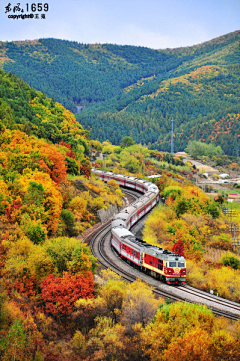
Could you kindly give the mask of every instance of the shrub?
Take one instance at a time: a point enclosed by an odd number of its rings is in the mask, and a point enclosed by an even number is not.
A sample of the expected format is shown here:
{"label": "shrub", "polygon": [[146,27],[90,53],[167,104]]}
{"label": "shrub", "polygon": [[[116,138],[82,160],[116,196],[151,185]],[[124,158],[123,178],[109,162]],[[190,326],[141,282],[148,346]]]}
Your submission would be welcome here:
{"label": "shrub", "polygon": [[40,244],[45,242],[46,238],[46,230],[42,225],[38,223],[39,224],[31,224],[31,226],[30,226],[27,234],[31,241],[35,244]]}
{"label": "shrub", "polygon": [[224,266],[229,266],[235,270],[240,269],[240,258],[236,256],[232,253],[230,252],[226,252],[222,257],[220,261],[220,263]]}
{"label": "shrub", "polygon": [[61,217],[65,225],[67,233],[69,233],[69,235],[74,235],[75,233],[75,222],[73,213],[71,211],[63,209],[61,213]]}

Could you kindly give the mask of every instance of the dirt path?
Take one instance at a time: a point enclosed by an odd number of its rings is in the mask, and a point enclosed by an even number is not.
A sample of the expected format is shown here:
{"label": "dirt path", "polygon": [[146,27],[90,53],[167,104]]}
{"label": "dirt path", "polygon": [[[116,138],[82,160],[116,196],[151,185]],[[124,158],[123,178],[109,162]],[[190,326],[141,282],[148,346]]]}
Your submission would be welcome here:
{"label": "dirt path", "polygon": [[189,159],[183,159],[183,161],[184,163],[188,161],[189,161],[194,165],[195,165],[198,170],[200,170],[205,169],[203,170],[207,173],[212,172],[217,174],[220,172],[217,169],[212,167],[205,164],[203,164],[195,160]]}

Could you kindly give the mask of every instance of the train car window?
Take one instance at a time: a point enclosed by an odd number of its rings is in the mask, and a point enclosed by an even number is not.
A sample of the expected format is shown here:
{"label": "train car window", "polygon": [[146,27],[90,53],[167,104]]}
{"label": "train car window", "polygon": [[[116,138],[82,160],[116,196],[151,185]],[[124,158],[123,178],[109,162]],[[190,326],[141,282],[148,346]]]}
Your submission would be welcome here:
{"label": "train car window", "polygon": [[185,267],[185,263],[183,262],[178,262],[178,267]]}
{"label": "train car window", "polygon": [[176,262],[169,262],[169,267],[176,267]]}
{"label": "train car window", "polygon": [[158,260],[158,269],[163,270],[163,261],[162,260]]}

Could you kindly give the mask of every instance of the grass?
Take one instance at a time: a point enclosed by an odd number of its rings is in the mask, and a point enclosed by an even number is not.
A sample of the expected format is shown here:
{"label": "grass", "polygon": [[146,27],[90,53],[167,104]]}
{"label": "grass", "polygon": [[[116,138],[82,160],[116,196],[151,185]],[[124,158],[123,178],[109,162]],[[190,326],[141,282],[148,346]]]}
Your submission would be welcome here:
{"label": "grass", "polygon": [[225,190],[224,192],[228,194],[230,193],[231,194],[236,194],[240,195],[240,189],[239,188],[235,188],[231,190]]}
{"label": "grass", "polygon": [[216,249],[209,247],[206,248],[206,254],[205,252],[204,258],[208,261],[215,263],[219,263],[220,260],[223,254],[227,252],[225,251],[220,249]]}
{"label": "grass", "polygon": [[174,170],[180,172],[183,170],[185,170],[187,172],[191,172],[191,168],[185,165],[184,166],[176,165],[171,164],[163,161],[159,161],[153,158],[149,158],[150,160],[162,169],[167,169]]}

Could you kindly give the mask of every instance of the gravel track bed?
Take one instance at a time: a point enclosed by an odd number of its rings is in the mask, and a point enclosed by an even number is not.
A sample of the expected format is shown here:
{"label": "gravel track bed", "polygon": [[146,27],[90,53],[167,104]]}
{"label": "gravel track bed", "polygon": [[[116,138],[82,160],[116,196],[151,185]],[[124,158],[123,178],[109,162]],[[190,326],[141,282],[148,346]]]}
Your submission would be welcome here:
{"label": "gravel track bed", "polygon": [[[208,293],[201,291],[199,294],[198,290],[195,290],[198,294],[190,294],[187,287],[175,287],[165,284],[160,281],[153,278],[128,265],[125,261],[122,261],[118,255],[112,250],[110,243],[110,235],[106,236],[104,241],[103,248],[104,253],[110,258],[112,263],[130,275],[141,279],[145,282],[149,284],[158,290],[171,294],[175,298],[180,298],[184,300],[196,303],[205,304],[207,307],[221,311],[233,314],[240,317],[240,308],[239,304],[230,301],[222,299],[222,298],[210,295]],[[238,308],[239,309],[232,309],[231,305]],[[207,299],[202,297],[203,295],[208,297]],[[221,304],[216,303],[219,300]]]}
{"label": "gravel track bed", "polygon": [[[215,296],[203,291],[187,285],[176,287],[168,285],[145,274],[136,269],[121,259],[117,253],[112,248],[110,242],[110,231],[104,238],[102,242],[102,250],[105,256],[113,265],[121,270],[131,277],[138,278],[142,280],[150,285],[165,298],[169,298],[175,300],[179,299],[185,301],[203,304],[212,309],[217,311],[224,316],[225,313],[231,314],[237,318],[240,318],[240,304]],[[106,267],[111,268],[111,266],[107,264],[105,260],[103,260],[98,248],[99,239],[103,236],[100,234],[94,243],[93,247],[93,251],[97,258],[104,263]],[[131,230],[134,234],[141,235],[141,232],[144,226],[145,221],[148,216],[148,213],[144,218],[139,221]],[[104,232],[105,234],[110,228],[110,224]],[[119,271],[114,269],[115,273]],[[102,265],[101,269],[104,268]]]}

